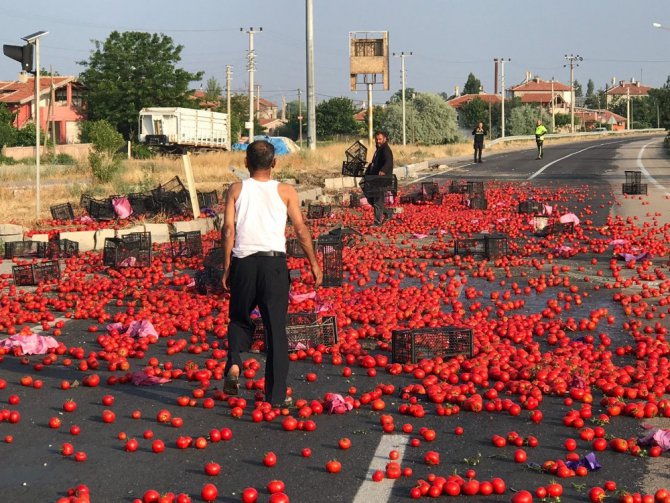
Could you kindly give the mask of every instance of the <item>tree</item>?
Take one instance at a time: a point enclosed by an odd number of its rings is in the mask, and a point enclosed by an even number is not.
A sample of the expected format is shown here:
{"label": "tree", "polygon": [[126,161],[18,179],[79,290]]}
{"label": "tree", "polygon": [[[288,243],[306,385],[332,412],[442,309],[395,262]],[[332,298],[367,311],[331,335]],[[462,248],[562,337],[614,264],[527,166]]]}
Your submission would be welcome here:
{"label": "tree", "polygon": [[176,67],[181,58],[182,45],[175,46],[172,39],[166,35],[141,32],[123,32],[113,31],[104,42],[93,41],[95,48],[87,61],[80,62],[86,69],[80,74],[80,78],[86,89],[89,120],[107,120],[129,140],[135,134],[140,109],[149,106],[193,107],[197,104],[190,98],[189,82],[201,80],[203,72],[191,73]]}
{"label": "tree", "polygon": [[210,77],[207,81],[205,91],[205,100],[209,102],[215,102],[220,101],[223,93],[223,90],[216,78]]}
{"label": "tree", "polygon": [[[416,93],[413,98],[406,103],[406,112],[407,136],[408,142],[429,145],[453,143],[461,139],[458,127],[455,109],[449,105],[438,94],[422,93]],[[383,129],[388,132],[390,141],[397,143],[402,142],[402,104],[396,102],[388,105],[383,113]]]}
{"label": "tree", "polygon": [[120,160],[116,154],[124,143],[123,137],[108,121],[102,120],[96,121],[88,121],[85,127],[85,135],[88,141],[93,144],[93,148],[89,155],[89,161],[94,178],[102,183],[110,182],[118,171],[121,165]]}
{"label": "tree", "polygon": [[[668,76],[666,82],[663,87],[656,89],[650,89],[648,99],[652,101],[655,105],[654,116],[652,123],[655,128],[658,120],[660,123],[660,127],[670,130],[670,76]],[[659,116],[655,116],[657,112]]]}
{"label": "tree", "polygon": [[519,135],[527,135],[534,134],[536,126],[536,120],[541,119],[545,126],[551,127],[551,116],[544,108],[527,104],[513,108],[506,123],[510,135],[516,136]]}
{"label": "tree", "polygon": [[489,104],[480,98],[475,98],[475,99],[461,106],[458,115],[460,125],[466,128],[474,128],[477,124],[480,121],[484,123],[488,130],[489,116]]}
{"label": "tree", "polygon": [[[387,102],[387,104],[396,103],[402,103],[402,89],[400,89],[391,96]],[[410,86],[405,89],[405,99],[406,103],[412,96],[416,94],[416,90]]]}
{"label": "tree", "polygon": [[574,82],[574,87],[575,97],[579,97],[583,96],[583,91],[582,86],[576,79]]}
{"label": "tree", "polygon": [[594,96],[594,88],[595,90],[594,81],[593,83],[592,79],[589,79],[587,83],[586,97],[590,97]]}
{"label": "tree", "polygon": [[359,131],[359,126],[353,117],[356,112],[352,99],[342,97],[337,97],[323,101],[316,106],[316,122],[317,136],[324,139],[331,138],[336,135],[356,135]]}
{"label": "tree", "polygon": [[16,115],[10,112],[5,103],[0,103],[0,148],[7,146],[13,146],[16,140],[17,131],[13,124]]}
{"label": "tree", "polygon": [[482,87],[480,79],[477,79],[473,73],[469,73],[467,80],[463,88],[463,94],[479,94]]}

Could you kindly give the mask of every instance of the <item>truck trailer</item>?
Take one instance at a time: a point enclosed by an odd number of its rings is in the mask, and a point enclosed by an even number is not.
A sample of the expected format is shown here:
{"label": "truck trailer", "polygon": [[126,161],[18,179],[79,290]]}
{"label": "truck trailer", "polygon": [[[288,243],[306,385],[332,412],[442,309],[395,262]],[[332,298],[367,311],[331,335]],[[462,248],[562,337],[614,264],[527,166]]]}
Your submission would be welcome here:
{"label": "truck trailer", "polygon": [[228,134],[228,114],[203,110],[174,107],[150,107],[141,109],[139,116],[139,142],[157,148],[161,151],[167,153],[181,154],[191,151],[222,150],[230,150],[231,143]]}

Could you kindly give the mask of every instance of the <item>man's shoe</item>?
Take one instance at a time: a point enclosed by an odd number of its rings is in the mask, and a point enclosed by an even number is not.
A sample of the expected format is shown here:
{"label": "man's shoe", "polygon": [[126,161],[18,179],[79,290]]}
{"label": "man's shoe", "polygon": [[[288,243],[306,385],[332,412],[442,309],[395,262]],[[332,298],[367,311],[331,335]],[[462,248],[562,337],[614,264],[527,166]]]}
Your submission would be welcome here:
{"label": "man's shoe", "polygon": [[239,377],[235,376],[226,376],[224,380],[223,392],[229,395],[239,395]]}

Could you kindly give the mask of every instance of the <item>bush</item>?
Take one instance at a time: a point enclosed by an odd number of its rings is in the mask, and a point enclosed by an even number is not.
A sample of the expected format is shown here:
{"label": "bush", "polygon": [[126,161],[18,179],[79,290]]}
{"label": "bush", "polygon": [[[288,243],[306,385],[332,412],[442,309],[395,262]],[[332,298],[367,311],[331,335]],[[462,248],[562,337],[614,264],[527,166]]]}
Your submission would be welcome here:
{"label": "bush", "polygon": [[5,156],[0,154],[0,165],[12,165],[16,164],[16,160],[14,158]]}
{"label": "bush", "polygon": [[36,126],[32,123],[28,123],[21,129],[17,130],[15,141],[15,146],[35,146],[36,142]]}
{"label": "bush", "polygon": [[105,153],[111,157],[126,143],[121,135],[107,120],[99,120],[87,123],[85,130],[85,136],[89,142],[93,144],[93,149],[99,153]]}
{"label": "bush", "polygon": [[121,161],[116,157],[94,151],[89,153],[89,161],[94,178],[101,183],[107,183],[111,181],[116,173],[118,172],[121,166]]}
{"label": "bush", "polygon": [[144,160],[149,159],[155,157],[155,152],[149,147],[145,145],[139,144],[133,144],[131,148],[131,154],[134,159]]}
{"label": "bush", "polygon": [[76,165],[76,160],[72,156],[63,153],[57,154],[51,152],[41,157],[45,163],[60,165]]}

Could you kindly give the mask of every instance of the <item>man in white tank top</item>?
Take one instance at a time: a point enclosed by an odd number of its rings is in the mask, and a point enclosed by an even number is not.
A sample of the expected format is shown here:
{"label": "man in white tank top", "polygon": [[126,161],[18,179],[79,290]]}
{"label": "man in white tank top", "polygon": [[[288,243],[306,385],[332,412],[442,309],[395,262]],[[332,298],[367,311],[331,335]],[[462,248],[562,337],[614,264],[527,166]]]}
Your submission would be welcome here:
{"label": "man in white tank top", "polygon": [[250,347],[254,326],[249,314],[258,306],[266,332],[265,400],[274,405],[282,406],[291,402],[286,396],[289,360],[286,327],[290,281],[286,260],[285,231],[287,216],[291,219],[298,240],[310,263],[316,288],[322,283],[322,272],[317,261],[309,231],[302,218],[297,192],[292,186],[272,180],[272,170],[276,163],[273,146],[267,141],[255,141],[247,147],[245,163],[250,173],[249,179],[231,185],[227,192],[222,236],[224,252],[223,287],[230,292],[228,339],[228,356],[225,371],[224,393],[237,394],[239,389],[238,379],[242,363],[240,352]]}

